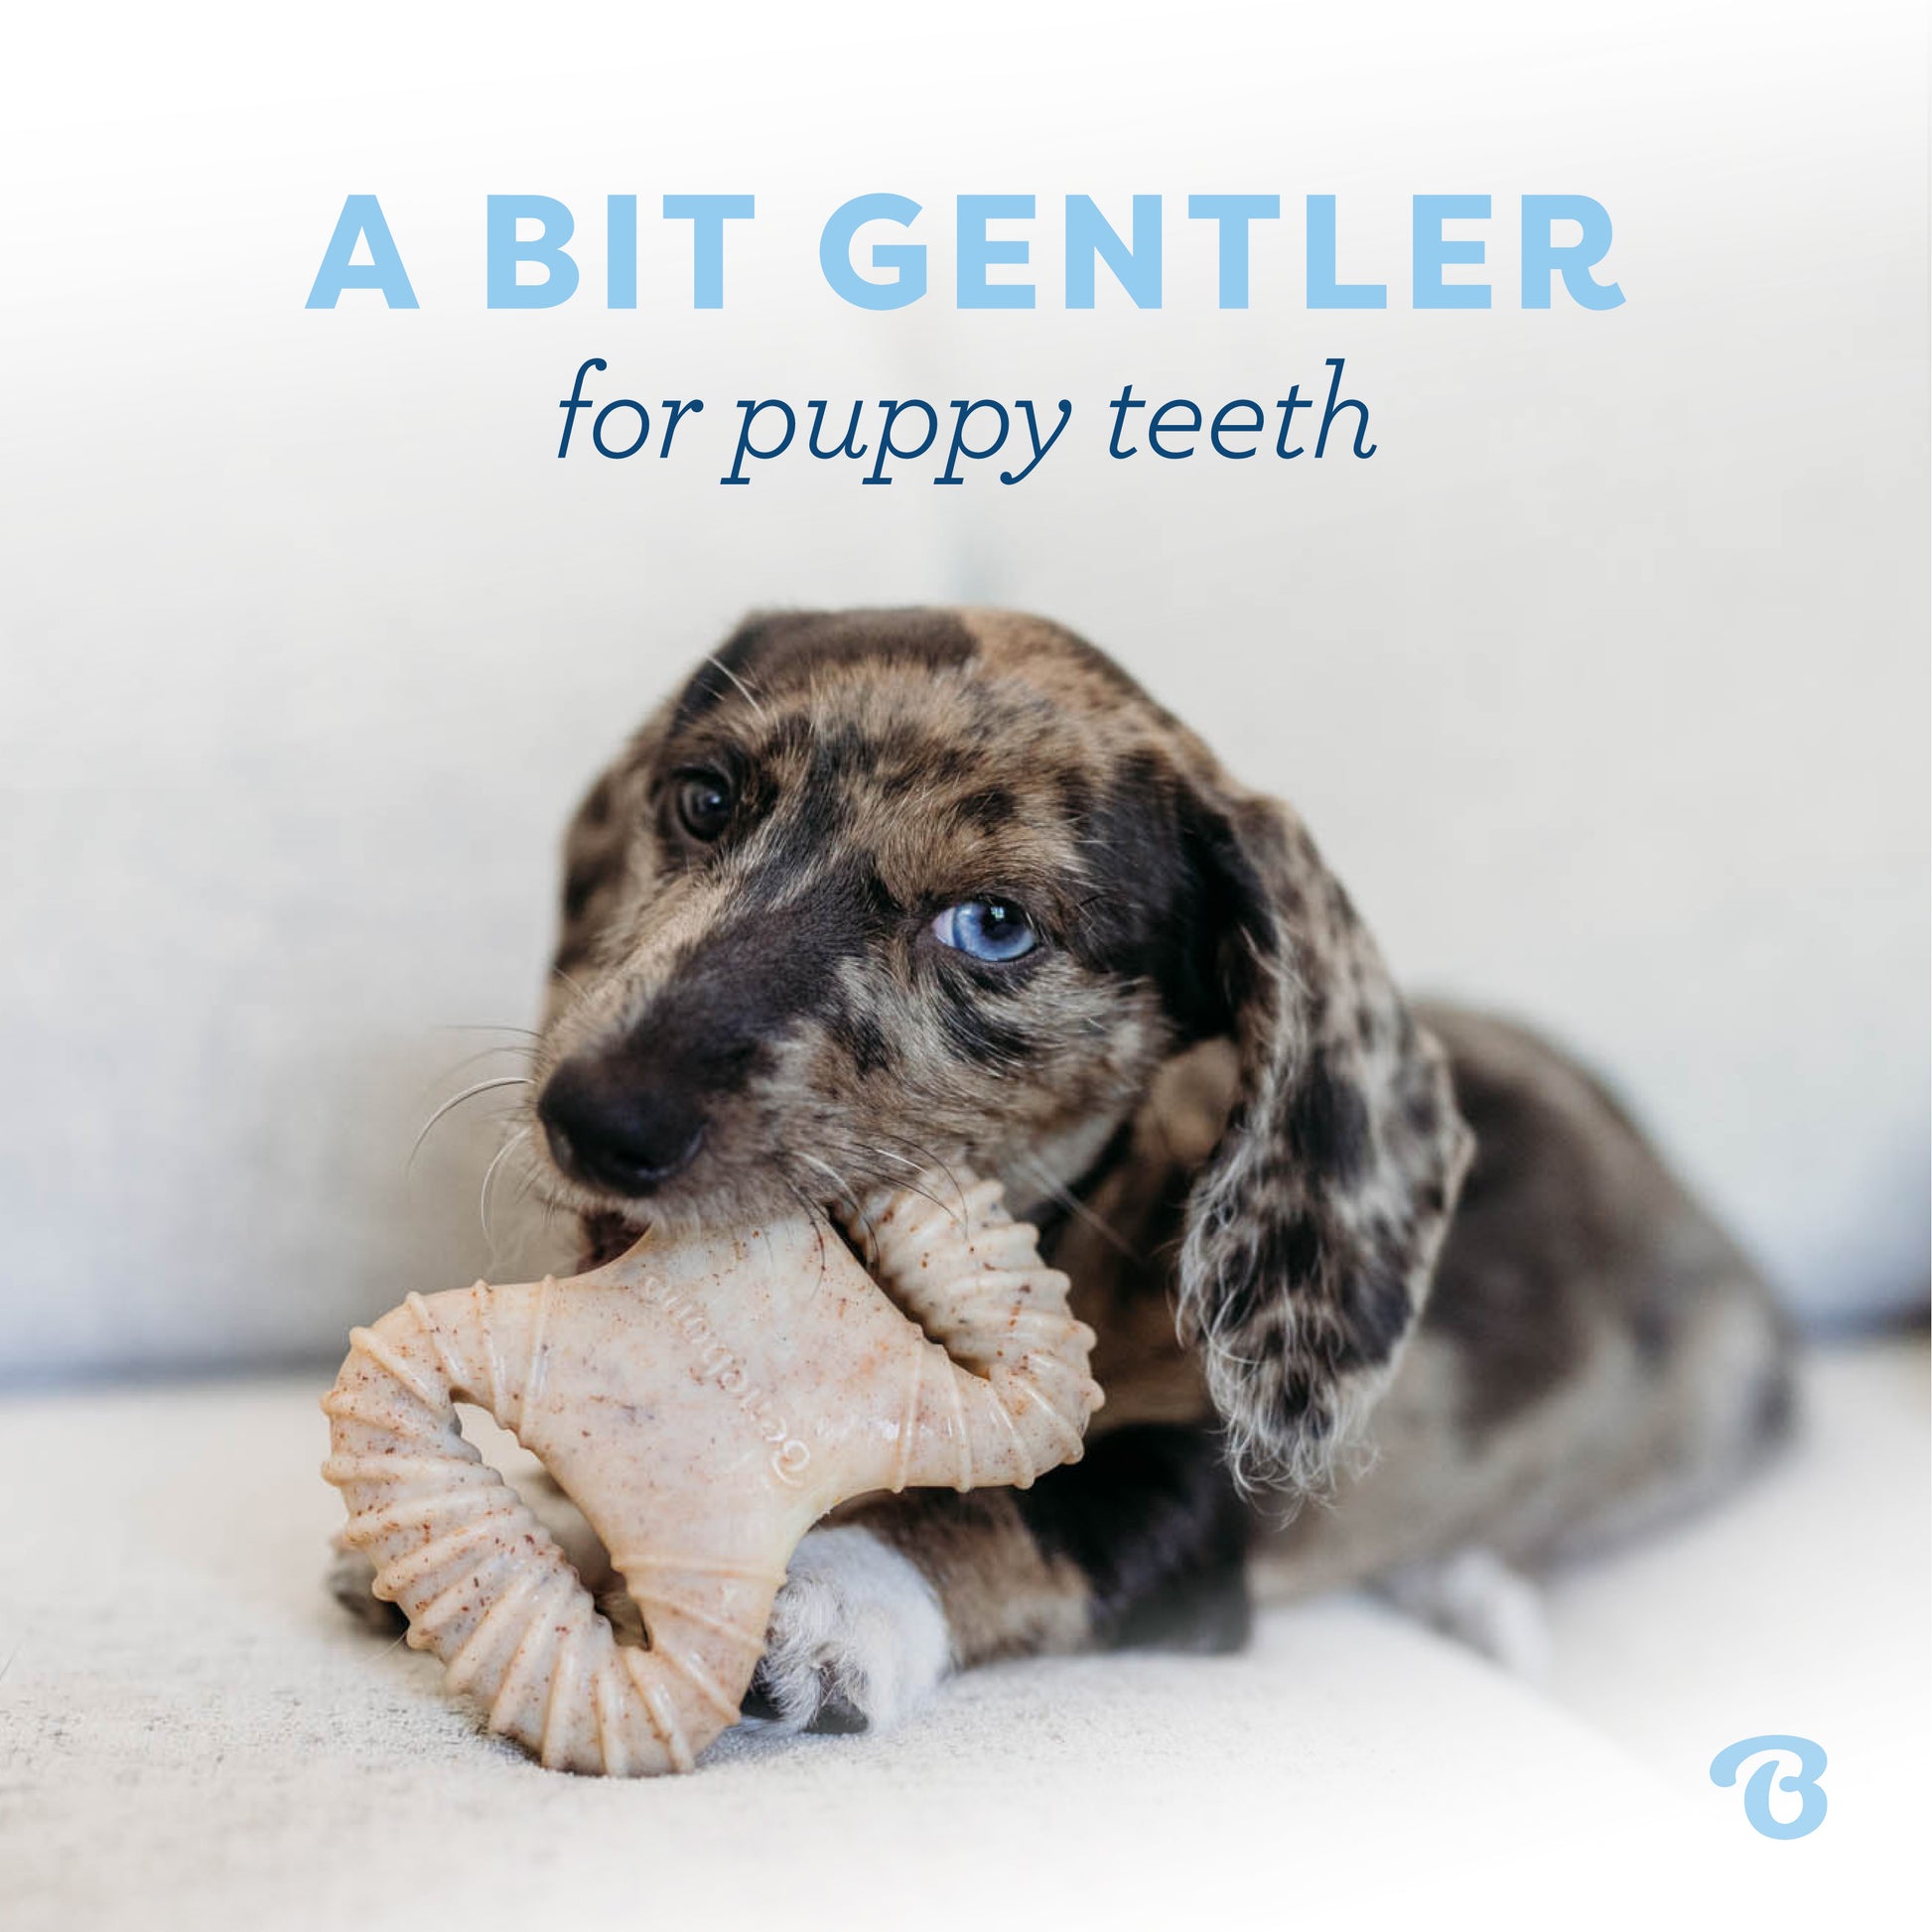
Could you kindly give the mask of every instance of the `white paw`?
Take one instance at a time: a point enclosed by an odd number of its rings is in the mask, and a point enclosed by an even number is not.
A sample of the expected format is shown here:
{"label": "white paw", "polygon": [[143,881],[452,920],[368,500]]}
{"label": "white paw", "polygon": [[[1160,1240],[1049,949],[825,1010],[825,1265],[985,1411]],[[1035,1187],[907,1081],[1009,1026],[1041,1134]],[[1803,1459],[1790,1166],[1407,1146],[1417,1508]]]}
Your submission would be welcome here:
{"label": "white paw", "polygon": [[863,1527],[847,1526],[811,1531],[797,1547],[771,1613],[766,1650],[753,1685],[783,1726],[883,1730],[896,1725],[925,1698],[951,1667],[950,1642],[942,1607],[930,1583],[910,1561]]}
{"label": "white paw", "polygon": [[1487,1550],[1472,1547],[1439,1562],[1404,1567],[1382,1580],[1381,1591],[1402,1610],[1482,1654],[1520,1678],[1535,1684],[1546,1679],[1550,1660],[1550,1639],[1541,1590]]}

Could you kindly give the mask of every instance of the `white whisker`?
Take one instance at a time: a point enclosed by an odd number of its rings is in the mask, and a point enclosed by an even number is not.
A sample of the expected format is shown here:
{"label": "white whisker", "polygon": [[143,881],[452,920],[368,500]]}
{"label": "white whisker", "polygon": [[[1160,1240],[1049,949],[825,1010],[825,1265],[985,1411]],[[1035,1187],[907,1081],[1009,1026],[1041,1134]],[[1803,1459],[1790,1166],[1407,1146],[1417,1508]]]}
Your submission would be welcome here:
{"label": "white whisker", "polygon": [[531,1086],[536,1083],[526,1075],[498,1077],[475,1083],[439,1106],[420,1130],[411,1148],[406,1167],[411,1165],[429,1133],[442,1118],[458,1105],[484,1092],[511,1086]]}
{"label": "white whisker", "polygon": [[575,995],[580,1002],[588,1002],[589,996],[582,984],[562,968],[553,966],[551,970],[551,976],[560,981]]}
{"label": "white whisker", "polygon": [[761,723],[768,722],[767,715],[746,683],[716,655],[712,654],[705,660],[723,674],[746,700]]}
{"label": "white whisker", "polygon": [[965,1222],[965,1190],[951,1167],[921,1144],[898,1135],[888,1135],[887,1138],[897,1141],[923,1159],[925,1166],[921,1171],[942,1174],[958,1198],[958,1206],[956,1210],[921,1188],[911,1188],[930,1200],[957,1223],[963,1226]]}
{"label": "white whisker", "polygon": [[856,1223],[871,1240],[871,1228],[862,1204],[850,1186],[831,1166],[811,1155],[801,1153],[792,1157],[807,1164],[830,1179],[834,1186],[851,1206]]}
{"label": "white whisker", "polygon": [[1023,1163],[1046,1189],[1049,1198],[1099,1233],[1118,1252],[1131,1259],[1135,1258],[1135,1251],[1130,1243],[1086,1203],[1078,1198],[1045,1165],[1035,1157],[1023,1157]]}
{"label": "white whisker", "polygon": [[527,1139],[530,1129],[526,1126],[507,1139],[486,1167],[480,1189],[479,1204],[480,1223],[485,1242],[494,1256],[494,1244],[491,1239],[487,1215],[487,1205],[491,1181],[504,1159]]}

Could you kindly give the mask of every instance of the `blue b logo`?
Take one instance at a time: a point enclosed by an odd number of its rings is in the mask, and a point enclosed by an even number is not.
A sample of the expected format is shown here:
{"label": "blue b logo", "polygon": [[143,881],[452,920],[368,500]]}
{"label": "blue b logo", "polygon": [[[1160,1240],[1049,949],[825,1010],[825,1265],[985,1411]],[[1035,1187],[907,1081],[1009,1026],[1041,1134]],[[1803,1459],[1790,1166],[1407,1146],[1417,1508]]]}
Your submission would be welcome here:
{"label": "blue b logo", "polygon": [[[1763,1754],[1766,1759],[1752,1774],[1743,1793],[1746,1820],[1760,1835],[1779,1840],[1799,1839],[1815,1831],[1825,1818],[1829,1799],[1818,1782],[1827,1766],[1827,1753],[1812,1739],[1784,1734],[1763,1734],[1742,1739],[1723,1749],[1710,1764],[1710,1775],[1715,1785],[1733,1786],[1745,1761]],[[1797,1817],[1783,1821],[1773,1814],[1769,1800],[1774,1781],[1782,1791],[1801,1795]],[[1797,1759],[1797,1771],[1779,1778],[1786,1753]]]}

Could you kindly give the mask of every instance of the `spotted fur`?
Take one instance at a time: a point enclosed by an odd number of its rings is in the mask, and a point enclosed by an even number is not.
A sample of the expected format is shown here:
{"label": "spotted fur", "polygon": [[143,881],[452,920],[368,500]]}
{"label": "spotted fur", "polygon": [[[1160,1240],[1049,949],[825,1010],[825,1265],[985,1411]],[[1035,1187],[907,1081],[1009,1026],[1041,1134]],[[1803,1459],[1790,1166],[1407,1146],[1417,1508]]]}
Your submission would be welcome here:
{"label": "spotted fur", "polygon": [[[1101,653],[1060,626],[1007,613],[922,611],[771,614],[747,621],[644,725],[586,795],[567,836],[561,930],[535,1077],[540,1189],[582,1218],[589,1255],[612,1253],[648,1220],[677,1226],[849,1201],[872,1185],[964,1166],[1002,1177],[1099,1336],[1094,1366],[1110,1394],[1086,1459],[1023,1492],[926,1492],[858,1503],[801,1555],[797,1601],[780,1601],[763,1697],[790,1722],[896,1716],[941,1670],[1001,1656],[1127,1642],[1228,1648],[1245,1635],[1251,1576],[1292,1591],[1386,1578],[1405,1601],[1453,1605],[1456,1628],[1521,1624],[1521,1604],[1470,1605],[1471,1579],[1499,1578],[1712,1492],[1755,1461],[1781,1425],[1788,1390],[1781,1328],[1762,1284],[1599,1085],[1543,1042],[1498,1021],[1405,1002],[1352,904],[1293,811],[1234,782],[1199,741]],[[936,942],[934,913],[976,896],[1024,905],[1043,943],[1012,964],[979,963]],[[715,836],[692,833],[690,783],[730,808]]]}
{"label": "spotted fur", "polygon": [[1400,999],[1368,934],[1300,823],[1271,801],[1239,799],[1216,824],[1212,843],[1228,886],[1227,967],[1239,1076],[1238,1096],[1218,1144],[1193,1187],[1177,1279],[1181,1334],[1201,1346],[1209,1391],[1226,1424],[1231,1465],[1243,1483],[1300,1492],[1322,1487],[1388,1378],[1421,1310],[1472,1143],[1457,1110],[1444,1053]]}

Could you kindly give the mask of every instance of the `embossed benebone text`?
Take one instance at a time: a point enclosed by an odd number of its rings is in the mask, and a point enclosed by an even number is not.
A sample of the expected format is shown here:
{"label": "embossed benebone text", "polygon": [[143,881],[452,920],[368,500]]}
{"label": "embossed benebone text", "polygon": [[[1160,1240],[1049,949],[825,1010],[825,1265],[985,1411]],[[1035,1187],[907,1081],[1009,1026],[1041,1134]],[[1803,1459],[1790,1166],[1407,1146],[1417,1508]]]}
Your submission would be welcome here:
{"label": "embossed benebone text", "polygon": [[771,1449],[769,1467],[780,1482],[792,1487],[800,1482],[811,1458],[808,1445],[788,1432],[785,1416],[774,1407],[767,1393],[755,1383],[731,1349],[717,1334],[702,1311],[685,1297],[668,1289],[657,1279],[647,1275],[638,1288],[643,1300],[663,1312],[693,1346],[700,1372],[733,1398]]}

